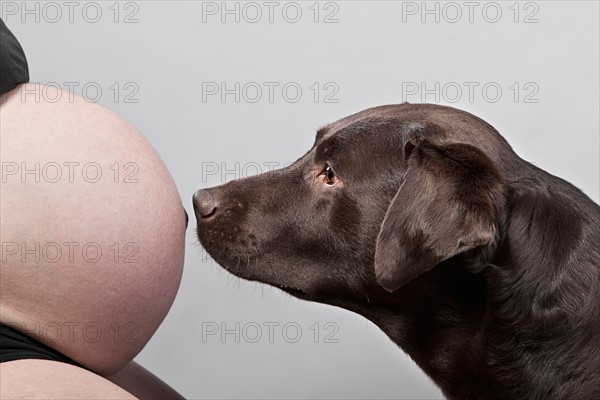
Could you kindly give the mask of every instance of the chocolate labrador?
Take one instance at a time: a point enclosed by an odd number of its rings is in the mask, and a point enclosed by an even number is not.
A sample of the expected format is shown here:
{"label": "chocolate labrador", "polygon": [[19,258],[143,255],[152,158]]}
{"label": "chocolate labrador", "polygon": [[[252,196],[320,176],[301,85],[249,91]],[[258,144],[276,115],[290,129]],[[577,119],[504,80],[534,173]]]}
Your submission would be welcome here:
{"label": "chocolate labrador", "polygon": [[289,167],[196,192],[193,199],[199,240],[216,262],[240,278],[271,284],[299,298],[334,305],[357,312],[374,322],[430,376],[449,399],[600,399],[600,207],[573,185],[540,169],[518,157],[502,136],[491,125],[466,112],[444,106],[406,103],[368,109],[319,129],[312,149]]}

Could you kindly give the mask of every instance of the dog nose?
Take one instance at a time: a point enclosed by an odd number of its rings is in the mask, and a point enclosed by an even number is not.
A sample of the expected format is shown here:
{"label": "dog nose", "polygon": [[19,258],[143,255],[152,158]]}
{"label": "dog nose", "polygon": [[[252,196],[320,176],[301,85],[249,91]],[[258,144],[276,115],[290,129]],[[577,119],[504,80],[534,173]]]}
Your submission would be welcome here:
{"label": "dog nose", "polygon": [[195,213],[197,218],[207,218],[213,215],[217,208],[217,203],[215,199],[209,190],[203,190],[198,190],[193,196],[193,202]]}

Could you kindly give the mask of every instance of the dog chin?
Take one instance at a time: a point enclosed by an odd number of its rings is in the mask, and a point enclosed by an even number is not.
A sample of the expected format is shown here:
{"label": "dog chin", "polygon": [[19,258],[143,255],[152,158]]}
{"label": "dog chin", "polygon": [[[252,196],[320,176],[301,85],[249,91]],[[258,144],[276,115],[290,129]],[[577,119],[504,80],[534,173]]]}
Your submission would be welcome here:
{"label": "dog chin", "polygon": [[261,271],[269,270],[269,264],[273,262],[266,256],[258,254],[247,249],[240,249],[235,246],[230,246],[221,244],[217,244],[209,237],[205,237],[198,226],[197,237],[205,250],[211,257],[216,262],[224,269],[236,276],[242,279],[262,283],[277,288],[297,298],[308,300],[311,296],[305,291],[297,286],[285,284],[276,281],[261,273]]}
{"label": "dog chin", "polygon": [[310,296],[299,288],[289,287],[280,284],[279,288],[283,291],[291,295],[300,299],[306,300],[310,299]]}
{"label": "dog chin", "polygon": [[275,281],[264,276],[260,273],[261,267],[260,257],[255,256],[243,255],[238,256],[232,255],[225,257],[220,257],[209,252],[214,260],[223,268],[234,275],[244,280],[262,283],[279,289],[291,295],[300,299],[306,300],[310,299],[309,294],[299,287],[284,284]]}

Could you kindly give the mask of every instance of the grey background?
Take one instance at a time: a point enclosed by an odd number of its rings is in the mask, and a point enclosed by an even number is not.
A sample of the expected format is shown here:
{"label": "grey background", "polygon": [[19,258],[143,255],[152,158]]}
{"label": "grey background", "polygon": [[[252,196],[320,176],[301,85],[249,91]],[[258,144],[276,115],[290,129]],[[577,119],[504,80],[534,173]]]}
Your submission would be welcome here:
{"label": "grey background", "polygon": [[[422,14],[423,2],[367,1],[320,2],[319,22],[314,23],[314,1],[297,3],[303,14],[294,24],[296,6],[277,1],[271,23],[264,2],[258,2],[263,18],[253,23],[257,9],[238,1],[239,18],[202,13],[221,2],[177,1],[95,2],[78,2],[70,22],[67,7],[57,1],[59,14],[45,2],[26,2],[33,14],[25,13],[21,2],[2,1],[2,17],[20,41],[28,56],[32,81],[53,82],[66,89],[76,81],[75,94],[87,85],[87,97],[113,110],[137,127],[153,144],[173,176],[189,214],[193,216],[191,197],[196,189],[216,185],[233,178],[292,162],[310,148],[317,127],[365,108],[390,103],[427,101],[456,106],[482,117],[498,129],[522,157],[576,185],[598,203],[599,195],[599,7],[596,1],[482,2],[478,2],[469,22],[469,7],[463,3],[427,2],[428,10],[438,9],[439,21],[434,14]],[[341,309],[297,300],[275,289],[233,278],[207,257],[195,239],[193,218],[187,237],[185,272],[179,294],[166,320],[137,360],[189,398],[378,398],[435,399],[443,397],[426,376],[378,328],[361,317]],[[224,82],[231,88],[254,82],[263,88],[263,97],[254,103],[253,83],[236,103],[235,95],[203,97],[203,86]],[[239,322],[239,343],[234,334],[202,336],[204,329],[222,325],[233,331]],[[303,91],[296,103],[283,96],[280,89],[291,81]],[[278,82],[272,103],[264,82]],[[423,86],[432,92],[409,95],[406,89]],[[267,323],[279,323],[270,342]],[[322,96],[315,102],[313,82],[317,82]],[[333,12],[334,23],[324,23],[324,17]],[[323,96],[335,92],[333,102],[325,102]],[[257,324],[263,333],[254,344]],[[475,87],[473,98],[469,98],[468,85]],[[294,344],[297,326],[303,333]],[[103,14],[96,19],[95,9],[100,8]],[[236,2],[227,2],[227,8],[234,9]],[[315,343],[316,322],[320,334]],[[120,12],[115,23],[115,8]]]}

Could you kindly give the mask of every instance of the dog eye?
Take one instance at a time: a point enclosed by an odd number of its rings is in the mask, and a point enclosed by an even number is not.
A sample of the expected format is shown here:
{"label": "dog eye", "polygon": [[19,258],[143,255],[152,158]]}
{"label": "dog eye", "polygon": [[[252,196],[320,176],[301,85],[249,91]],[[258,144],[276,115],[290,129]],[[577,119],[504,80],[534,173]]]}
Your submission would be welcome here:
{"label": "dog eye", "polygon": [[324,181],[326,185],[331,186],[335,184],[337,180],[334,172],[329,164],[328,163],[323,173],[325,179]]}

